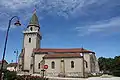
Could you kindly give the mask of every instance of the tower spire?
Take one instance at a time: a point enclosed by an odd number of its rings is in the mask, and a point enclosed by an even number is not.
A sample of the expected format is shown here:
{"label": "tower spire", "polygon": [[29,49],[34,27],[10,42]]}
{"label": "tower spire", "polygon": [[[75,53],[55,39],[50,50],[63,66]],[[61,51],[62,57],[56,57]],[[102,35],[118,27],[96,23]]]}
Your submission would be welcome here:
{"label": "tower spire", "polygon": [[36,8],[34,8],[33,13],[34,14],[36,14]]}
{"label": "tower spire", "polygon": [[32,18],[31,19],[29,23],[29,25],[31,25],[38,26],[39,28],[39,23],[38,18],[36,14],[36,7],[33,12]]}

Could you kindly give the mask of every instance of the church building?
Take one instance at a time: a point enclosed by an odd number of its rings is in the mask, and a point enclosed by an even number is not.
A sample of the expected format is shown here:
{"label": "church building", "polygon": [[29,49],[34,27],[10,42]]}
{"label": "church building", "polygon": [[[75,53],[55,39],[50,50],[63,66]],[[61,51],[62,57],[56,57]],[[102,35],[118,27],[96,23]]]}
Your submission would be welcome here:
{"label": "church building", "polygon": [[40,46],[42,38],[42,36],[40,32],[40,27],[39,23],[38,18],[35,12],[34,12],[30,21],[25,31],[23,31],[24,38],[23,39],[23,47],[19,56],[18,67],[18,74],[22,74],[31,75],[37,74],[41,76],[42,76],[43,72],[44,69],[45,71],[45,76],[54,77],[62,76],[67,77],[84,77],[90,75],[88,74],[97,73],[99,72],[99,68],[96,56],[95,57],[95,52],[88,50],[87,50],[83,48],[74,48],[66,49],[62,48],[64,49],[50,48],[41,48]]}

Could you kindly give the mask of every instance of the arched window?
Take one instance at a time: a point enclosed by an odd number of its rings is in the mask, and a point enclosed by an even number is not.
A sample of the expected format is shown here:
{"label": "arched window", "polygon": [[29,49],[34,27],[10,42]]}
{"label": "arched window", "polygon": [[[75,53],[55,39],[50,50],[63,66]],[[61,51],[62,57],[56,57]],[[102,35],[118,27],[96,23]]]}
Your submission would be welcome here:
{"label": "arched window", "polygon": [[40,69],[40,63],[38,63],[38,69]]}
{"label": "arched window", "polygon": [[30,28],[31,32],[33,29],[31,26]]}
{"label": "arched window", "polygon": [[31,43],[31,38],[29,38],[29,43]]}
{"label": "arched window", "polygon": [[74,61],[71,61],[71,68],[74,68]]}
{"label": "arched window", "polygon": [[55,67],[55,62],[53,60],[51,63],[51,68],[54,69]]}
{"label": "arched window", "polygon": [[64,62],[64,60],[61,60],[61,62]]}
{"label": "arched window", "polygon": [[33,66],[33,65],[31,63],[30,68],[31,70]]}
{"label": "arched window", "polygon": [[88,64],[86,60],[85,62],[86,68],[88,68]]}

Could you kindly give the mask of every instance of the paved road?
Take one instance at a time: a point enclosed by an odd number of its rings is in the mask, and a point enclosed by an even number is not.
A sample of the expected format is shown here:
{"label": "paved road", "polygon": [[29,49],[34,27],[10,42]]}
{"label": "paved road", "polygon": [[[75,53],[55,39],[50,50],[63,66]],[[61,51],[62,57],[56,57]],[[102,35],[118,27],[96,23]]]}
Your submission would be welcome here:
{"label": "paved road", "polygon": [[107,78],[99,77],[92,77],[84,79],[85,78],[62,78],[56,77],[52,77],[48,80],[120,80],[120,77],[111,77]]}
{"label": "paved road", "polygon": [[106,78],[96,77],[92,77],[85,80],[120,80],[120,77],[114,77]]}

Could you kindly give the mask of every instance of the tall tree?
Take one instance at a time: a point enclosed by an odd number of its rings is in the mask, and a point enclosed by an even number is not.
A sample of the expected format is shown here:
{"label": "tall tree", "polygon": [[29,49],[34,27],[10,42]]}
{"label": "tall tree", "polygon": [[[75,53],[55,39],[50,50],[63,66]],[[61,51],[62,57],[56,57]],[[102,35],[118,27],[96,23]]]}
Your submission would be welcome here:
{"label": "tall tree", "polygon": [[98,58],[98,60],[100,71],[111,73],[116,76],[120,76],[120,56],[116,56],[113,58],[106,58],[102,57]]}
{"label": "tall tree", "polygon": [[104,72],[108,71],[111,72],[112,71],[113,63],[113,58],[108,58],[100,57],[98,60],[99,65],[100,69],[100,71],[104,71]]}

